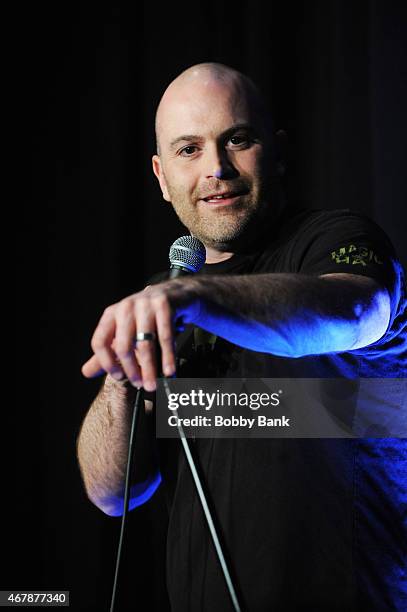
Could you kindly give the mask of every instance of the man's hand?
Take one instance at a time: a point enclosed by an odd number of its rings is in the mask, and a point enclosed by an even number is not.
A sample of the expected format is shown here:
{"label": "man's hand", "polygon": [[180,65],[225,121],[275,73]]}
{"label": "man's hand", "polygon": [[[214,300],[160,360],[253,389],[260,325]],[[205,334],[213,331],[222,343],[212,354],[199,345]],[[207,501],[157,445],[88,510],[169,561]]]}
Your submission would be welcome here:
{"label": "man's hand", "polygon": [[201,307],[196,293],[197,280],[188,277],[169,281],[148,287],[142,291],[132,295],[106,308],[94,332],[91,343],[94,354],[82,367],[82,374],[90,378],[106,372],[118,380],[126,376],[134,386],[143,386],[146,391],[154,391],[156,387],[156,379],[159,374],[154,341],[146,340],[135,342],[137,333],[153,333],[160,345],[162,356],[162,371],[167,377],[175,373],[174,329],[178,323],[191,323],[197,320]]}

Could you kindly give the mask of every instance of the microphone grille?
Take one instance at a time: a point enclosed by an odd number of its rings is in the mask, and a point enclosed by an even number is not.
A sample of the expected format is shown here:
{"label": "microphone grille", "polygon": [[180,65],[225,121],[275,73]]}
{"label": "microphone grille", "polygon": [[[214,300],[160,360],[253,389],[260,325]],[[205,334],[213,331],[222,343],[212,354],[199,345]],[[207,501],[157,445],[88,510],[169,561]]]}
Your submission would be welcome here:
{"label": "microphone grille", "polygon": [[187,235],[179,238],[174,242],[170,248],[169,257],[171,267],[176,266],[188,269],[189,271],[194,273],[198,272],[205,263],[206,255],[205,247],[201,241],[193,236]]}

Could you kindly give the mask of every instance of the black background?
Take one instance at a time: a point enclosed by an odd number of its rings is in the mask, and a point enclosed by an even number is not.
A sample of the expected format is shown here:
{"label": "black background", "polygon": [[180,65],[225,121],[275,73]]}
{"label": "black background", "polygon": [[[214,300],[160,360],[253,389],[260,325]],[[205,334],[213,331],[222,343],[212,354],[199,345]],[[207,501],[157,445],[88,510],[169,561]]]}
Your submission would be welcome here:
{"label": "black background", "polygon": [[[288,167],[286,179],[292,205],[323,208],[349,207],[367,213],[387,231],[406,266],[405,214],[406,198],[406,20],[402,2],[294,2],[210,2],[138,3],[132,10],[121,4],[32,6],[17,16],[9,50],[15,81],[12,89],[17,119],[13,122],[18,176],[15,205],[17,229],[12,258],[17,258],[16,291],[16,353],[13,369],[18,375],[13,389],[7,375],[2,383],[16,401],[13,408],[3,399],[3,414],[17,417],[3,431],[6,458],[1,469],[4,476],[2,538],[11,542],[3,547],[2,589],[70,589],[72,610],[108,611],[120,521],[106,516],[88,501],[82,487],[75,454],[76,436],[85,414],[101,382],[84,380],[79,368],[90,354],[89,340],[103,308],[141,287],[148,275],[167,266],[167,250],[174,239],[185,232],[162,197],[151,170],[155,108],[165,87],[182,69],[202,61],[221,61],[250,75],[262,89],[274,113],[276,126],[288,133]],[[159,492],[150,503],[131,512],[118,610],[165,609],[163,541],[166,524]],[[11,472],[11,487],[4,483]],[[140,604],[143,596],[151,603]]]}

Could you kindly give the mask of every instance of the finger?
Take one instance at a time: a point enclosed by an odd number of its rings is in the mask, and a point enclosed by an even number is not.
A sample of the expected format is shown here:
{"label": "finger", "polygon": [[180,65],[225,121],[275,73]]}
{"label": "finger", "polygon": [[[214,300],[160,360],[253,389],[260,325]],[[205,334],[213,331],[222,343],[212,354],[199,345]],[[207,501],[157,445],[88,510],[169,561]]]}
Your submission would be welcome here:
{"label": "finger", "polygon": [[167,299],[161,301],[156,312],[156,320],[157,332],[162,354],[162,371],[165,376],[171,376],[175,373],[176,369],[173,326],[171,309]]}
{"label": "finger", "polygon": [[92,348],[95,354],[95,357],[104,371],[112,375],[117,377],[118,367],[115,354],[112,348],[112,344],[115,333],[116,323],[114,314],[117,308],[110,306],[104,312],[97,326],[92,338],[91,343]]}
{"label": "finger", "polygon": [[100,375],[105,374],[105,370],[101,366],[97,357],[94,354],[88,361],[84,363],[81,369],[82,373],[85,377],[90,378],[96,377]]}
{"label": "finger", "polygon": [[[156,388],[156,378],[157,374],[155,342],[150,340],[137,341],[136,352],[137,358],[141,369],[143,386],[146,391],[154,391]],[[155,317],[151,299],[146,299],[140,298],[135,305],[135,314],[137,322],[137,332],[151,333],[155,333]]]}
{"label": "finger", "polygon": [[136,332],[136,323],[133,302],[125,300],[118,307],[116,323],[116,335],[114,341],[114,349],[121,366],[130,382],[135,386],[140,386],[142,381],[141,371],[135,355],[134,346],[134,339]]}

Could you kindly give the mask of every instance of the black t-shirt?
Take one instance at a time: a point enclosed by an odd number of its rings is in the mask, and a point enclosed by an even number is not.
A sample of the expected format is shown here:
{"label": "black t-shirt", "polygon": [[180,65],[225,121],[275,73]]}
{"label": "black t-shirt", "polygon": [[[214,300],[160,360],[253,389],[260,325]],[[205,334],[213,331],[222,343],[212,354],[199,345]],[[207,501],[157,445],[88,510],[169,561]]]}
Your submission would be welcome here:
{"label": "black t-shirt", "polygon": [[[407,603],[403,572],[403,515],[407,453],[405,439],[361,439],[196,439],[191,445],[195,459],[201,470],[231,567],[244,607],[251,612],[274,610],[405,610]],[[301,211],[294,216],[282,215],[276,227],[266,228],[253,251],[236,255],[224,262],[204,266],[199,274],[237,274],[298,273],[316,275],[337,272],[360,274],[374,278],[388,290],[391,302],[391,317],[386,333],[377,341],[362,349],[298,358],[287,358],[251,351],[191,327],[185,334],[178,372],[179,377],[336,378],[404,378],[406,373],[406,292],[403,271],[390,242],[382,230],[365,216],[346,209],[332,211],[316,210]],[[232,608],[192,479],[178,440],[159,440],[160,468],[168,502],[169,522],[167,545],[167,583],[172,609],[176,612],[206,610],[226,612]],[[165,273],[152,278],[150,283],[165,279]]]}

